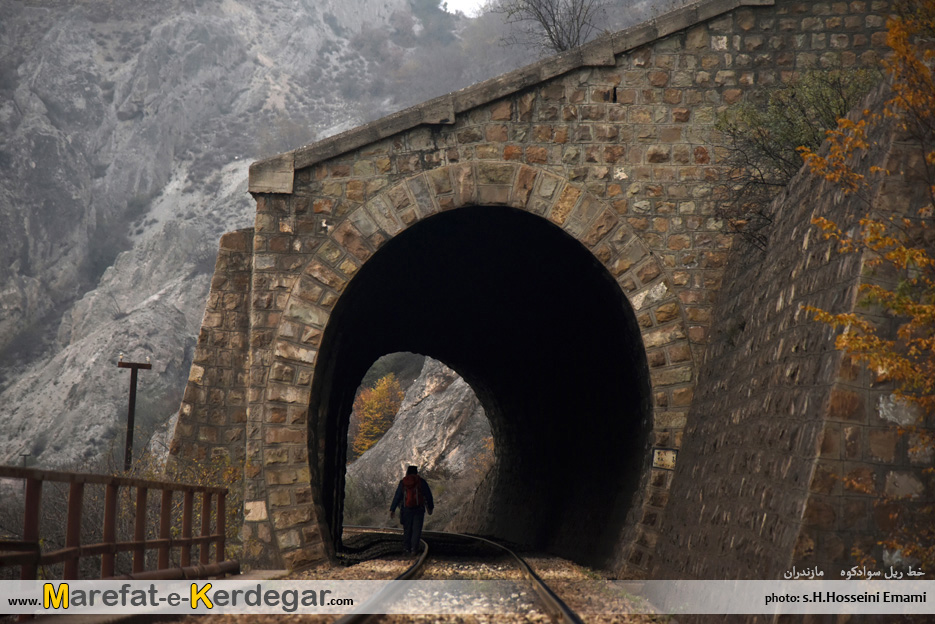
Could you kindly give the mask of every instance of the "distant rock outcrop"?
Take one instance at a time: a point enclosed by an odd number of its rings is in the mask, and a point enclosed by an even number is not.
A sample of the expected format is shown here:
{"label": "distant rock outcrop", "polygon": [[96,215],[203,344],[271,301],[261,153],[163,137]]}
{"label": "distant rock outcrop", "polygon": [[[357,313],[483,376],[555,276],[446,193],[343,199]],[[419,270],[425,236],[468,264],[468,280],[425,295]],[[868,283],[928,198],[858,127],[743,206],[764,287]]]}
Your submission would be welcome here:
{"label": "distant rock outcrop", "polygon": [[471,499],[475,489],[492,465],[494,457],[490,426],[482,406],[469,385],[452,370],[437,360],[426,358],[422,372],[408,390],[392,427],[373,447],[348,466],[344,523],[382,523],[388,521],[387,512],[398,482],[405,473],[406,465],[418,465],[421,473],[432,485],[438,511],[432,518],[432,527],[443,528]]}

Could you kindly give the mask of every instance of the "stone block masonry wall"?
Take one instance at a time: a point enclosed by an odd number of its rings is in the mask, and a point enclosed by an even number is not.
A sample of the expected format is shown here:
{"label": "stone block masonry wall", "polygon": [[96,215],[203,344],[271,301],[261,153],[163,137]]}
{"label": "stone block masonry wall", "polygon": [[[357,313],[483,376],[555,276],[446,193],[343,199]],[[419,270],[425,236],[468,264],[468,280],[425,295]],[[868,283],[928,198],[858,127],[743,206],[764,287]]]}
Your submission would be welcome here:
{"label": "stone block masonry wall", "polygon": [[719,321],[705,355],[685,435],[692,442],[681,449],[663,529],[665,541],[658,546],[655,576],[663,578],[777,578],[787,567],[799,531],[823,424],[821,416],[830,396],[832,382],[840,364],[840,353],[835,351],[832,331],[810,320],[800,306],[807,304],[837,311],[849,311],[854,303],[860,268],[859,257],[838,255],[811,227],[816,187],[800,181],[776,214],[768,250],[763,258],[737,254],[730,266],[715,316]]}
{"label": "stone block masonry wall", "polygon": [[[890,507],[880,503],[881,496],[931,496],[924,486],[922,470],[933,465],[932,449],[916,448],[919,442],[913,435],[899,435],[899,426],[934,426],[931,414],[927,420],[918,408],[896,401],[891,384],[883,371],[872,371],[865,365],[846,356],[834,377],[826,414],[817,463],[792,561],[801,568],[816,565],[837,577],[838,570],[848,568],[857,563],[852,553],[855,548],[883,562],[883,552],[878,542],[894,528]],[[923,155],[916,142],[900,137],[883,143],[890,147],[880,167],[893,173],[880,188],[873,203],[879,214],[916,215],[918,209],[930,203],[927,176],[917,174],[924,171]],[[855,311],[872,321],[888,338],[895,338],[900,321],[877,307],[859,306]],[[884,267],[865,268],[859,281],[876,283],[893,289],[899,277]]]}
{"label": "stone block masonry wall", "polygon": [[[854,564],[853,547],[881,556],[877,543],[889,530],[887,511],[872,504],[880,494],[921,494],[920,470],[932,457],[909,452],[909,442],[899,437],[894,424],[918,421],[918,414],[893,402],[892,389],[861,365],[835,350],[833,330],[814,321],[801,306],[810,305],[834,312],[857,312],[858,286],[869,276],[861,254],[841,254],[809,224],[814,215],[828,217],[846,230],[868,211],[864,198],[843,196],[836,187],[801,172],[779,203],[765,254],[734,255],[716,313],[719,321],[704,360],[686,434],[693,444],[685,446],[675,478],[657,558],[656,576],[673,578],[744,578],[779,579],[788,568],[818,566],[831,580]],[[911,160],[920,163],[918,151],[893,140],[888,128],[869,138],[875,147],[860,165],[867,171],[873,163],[895,172],[912,170]],[[890,181],[877,187],[873,206],[908,210],[925,204],[911,201],[913,192],[928,186]],[[876,319],[883,328],[894,320],[880,315]],[[869,492],[850,485],[848,479],[869,487]]]}
{"label": "stone block masonry wall", "polygon": [[300,191],[294,197],[274,196],[258,198],[254,240],[253,291],[251,315],[248,432],[246,445],[247,461],[252,468],[246,475],[244,539],[251,549],[245,555],[258,565],[278,565],[294,569],[328,556],[330,545],[323,537],[318,519],[323,516],[320,507],[312,497],[310,484],[317,475],[318,463],[309,461],[309,449],[317,447],[314,427],[309,428],[308,413],[309,389],[322,331],[283,318],[283,311],[295,311],[300,319],[316,313],[307,306],[322,297],[322,289],[301,275],[301,270],[326,239],[320,217],[314,212],[312,199]]}
{"label": "stone block masonry wall", "polygon": [[247,363],[250,320],[249,309],[253,237],[252,228],[225,234],[221,240],[214,274],[187,386],[180,409],[180,416],[171,448],[171,455],[182,461],[198,462],[221,457],[241,466],[245,459],[245,428],[247,409]]}
{"label": "stone block masonry wall", "polygon": [[[299,567],[329,554],[321,507],[308,484],[320,483],[322,469],[314,454],[322,449],[325,424],[307,410],[320,338],[340,294],[362,264],[396,233],[432,213],[471,204],[515,206],[546,217],[589,248],[626,293],[637,315],[652,374],[654,444],[671,448],[683,446],[688,409],[697,401],[696,370],[709,340],[715,297],[722,286],[731,240],[716,212],[723,155],[715,125],[718,113],[754,88],[782,82],[809,64],[875,64],[879,59],[888,2],[822,2],[706,0],[639,27],[604,37],[586,46],[251,167],[251,190],[258,201],[248,302],[249,370],[245,440],[247,483],[245,537],[258,546],[248,559]],[[634,510],[635,526],[628,534],[619,566],[644,575],[652,569],[661,518],[670,501],[671,472],[647,468],[646,487]],[[203,416],[200,402],[181,422],[192,428]],[[812,434],[788,430],[801,446]],[[774,289],[789,281],[777,273]]]}

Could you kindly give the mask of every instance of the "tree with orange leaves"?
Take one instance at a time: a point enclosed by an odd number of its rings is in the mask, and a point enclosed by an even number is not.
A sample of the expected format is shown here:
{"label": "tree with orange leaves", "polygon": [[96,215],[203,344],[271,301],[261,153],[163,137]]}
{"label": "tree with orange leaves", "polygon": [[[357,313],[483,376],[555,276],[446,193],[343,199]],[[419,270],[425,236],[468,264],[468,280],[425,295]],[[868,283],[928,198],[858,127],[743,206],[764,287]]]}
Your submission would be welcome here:
{"label": "tree with orange leaves", "polygon": [[[838,240],[841,252],[865,253],[865,265],[897,276],[890,284],[865,283],[860,286],[864,302],[882,307],[900,326],[891,340],[869,319],[857,313],[832,314],[820,309],[809,308],[818,321],[845,330],[837,336],[836,346],[869,366],[878,379],[893,381],[897,399],[917,407],[922,417],[920,425],[900,428],[902,434],[911,434],[914,453],[927,453],[935,449],[935,436],[931,427],[935,412],[935,270],[933,210],[935,203],[935,14],[935,0],[908,0],[898,3],[896,16],[888,20],[888,44],[893,53],[883,62],[890,80],[891,93],[881,112],[864,111],[858,119],[840,119],[837,128],[828,132],[826,148],[820,153],[804,147],[799,149],[810,172],[836,185],[846,195],[860,197],[870,202],[867,215],[859,221],[859,230],[844,232],[836,223],[820,217],[814,221],[827,238]],[[897,529],[879,544],[930,570],[935,568],[935,506],[931,503],[933,467],[923,470],[929,481],[926,496],[912,502],[887,496],[879,498]],[[854,162],[872,146],[871,132],[886,123],[894,124],[901,138],[915,143],[921,155],[915,171],[892,171],[872,166],[867,176],[855,170]],[[916,185],[924,202],[897,215],[873,204],[868,191],[881,177],[908,176],[902,182]]]}
{"label": "tree with orange leaves", "polygon": [[358,394],[352,406],[360,421],[359,430],[353,441],[352,446],[353,458],[358,457],[375,444],[389,429],[401,404],[404,395],[399,382],[391,372],[377,381],[373,388],[366,388]]}

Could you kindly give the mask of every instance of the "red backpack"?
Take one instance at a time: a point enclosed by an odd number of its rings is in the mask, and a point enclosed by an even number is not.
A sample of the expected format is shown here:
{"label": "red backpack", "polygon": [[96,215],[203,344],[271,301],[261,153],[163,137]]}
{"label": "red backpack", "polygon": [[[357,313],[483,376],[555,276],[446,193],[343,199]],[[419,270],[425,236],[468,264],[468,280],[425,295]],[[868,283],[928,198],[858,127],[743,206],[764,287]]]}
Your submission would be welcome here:
{"label": "red backpack", "polygon": [[423,494],[421,491],[421,480],[416,474],[415,479],[411,480],[407,478],[403,480],[404,490],[404,506],[408,508],[420,507],[423,506],[425,502]]}

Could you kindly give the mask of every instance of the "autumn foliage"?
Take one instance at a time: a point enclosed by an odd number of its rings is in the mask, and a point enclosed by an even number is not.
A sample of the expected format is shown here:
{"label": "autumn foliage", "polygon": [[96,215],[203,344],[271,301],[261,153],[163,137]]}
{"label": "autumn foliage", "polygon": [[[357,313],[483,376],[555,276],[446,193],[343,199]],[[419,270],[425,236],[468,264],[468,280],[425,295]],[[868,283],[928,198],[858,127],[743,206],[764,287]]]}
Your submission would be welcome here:
{"label": "autumn foliage", "polygon": [[[877,382],[892,382],[897,399],[915,406],[921,418],[918,425],[900,428],[901,433],[910,437],[910,453],[923,456],[935,447],[931,419],[935,413],[935,255],[935,229],[932,222],[935,187],[935,0],[918,0],[899,3],[897,15],[888,21],[888,45],[893,51],[884,63],[890,82],[891,94],[880,112],[864,111],[858,119],[840,119],[836,129],[828,132],[825,150],[817,152],[805,147],[799,149],[812,173],[834,184],[843,194],[867,201],[867,214],[856,229],[845,231],[835,222],[820,217],[814,221],[827,238],[835,239],[844,253],[864,253],[865,265],[887,280],[868,279],[861,287],[863,302],[881,309],[899,325],[895,335],[888,335],[865,315],[855,313],[835,314],[814,308],[810,310],[818,321],[842,329],[835,346],[868,365]],[[935,569],[935,507],[931,503],[933,467],[926,468],[928,494],[913,502],[883,495],[878,502],[896,529],[879,544],[928,569]],[[889,171],[876,166],[861,174],[854,165],[872,145],[873,130],[883,124],[893,124],[901,140],[914,145],[921,156],[914,170]],[[908,197],[898,214],[875,205],[871,189],[896,176],[903,176],[902,182],[917,189],[922,201],[911,207]]]}
{"label": "autumn foliage", "polygon": [[353,408],[359,419],[359,429],[352,442],[352,452],[354,457],[358,457],[375,444],[386,432],[390,427],[401,404],[404,394],[398,381],[392,372],[378,380],[373,388],[366,388],[358,394],[353,404]]}

